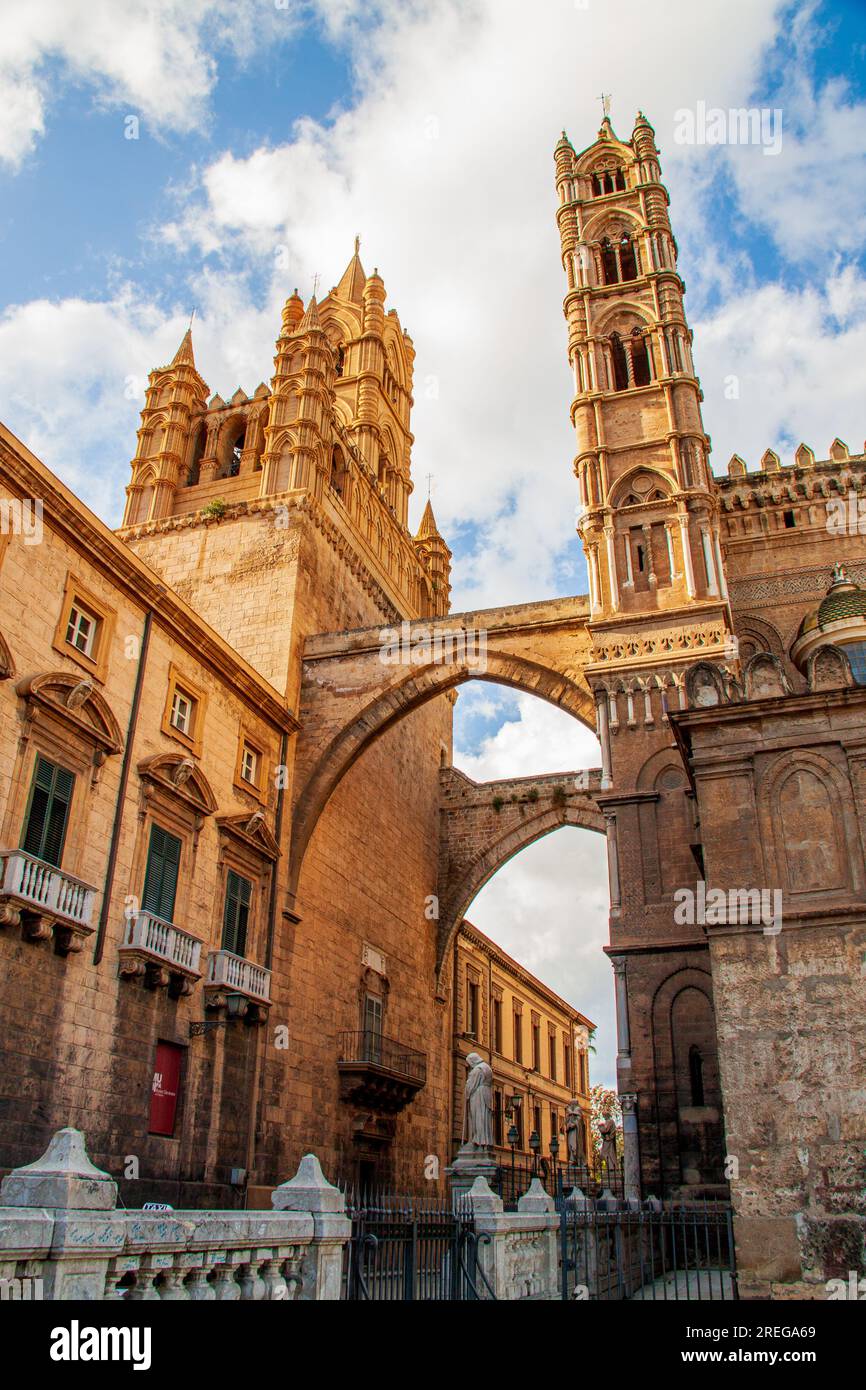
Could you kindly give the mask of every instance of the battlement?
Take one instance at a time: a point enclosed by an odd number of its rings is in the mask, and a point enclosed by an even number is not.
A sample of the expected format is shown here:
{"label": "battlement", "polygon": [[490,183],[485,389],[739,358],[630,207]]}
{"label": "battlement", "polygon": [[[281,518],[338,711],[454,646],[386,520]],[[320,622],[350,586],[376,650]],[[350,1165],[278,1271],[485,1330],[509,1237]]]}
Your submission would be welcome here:
{"label": "battlement", "polygon": [[778,454],[769,447],[765,452],[757,468],[751,469],[741,456],[734,454],[728,464],[727,477],[714,476],[714,485],[721,492],[729,491],[737,486],[741,478],[748,477],[756,482],[781,474],[787,478],[800,477],[814,471],[825,476],[844,478],[847,464],[862,464],[866,459],[866,442],[862,454],[852,454],[847,444],[837,437],[830,446],[828,459],[817,460],[813,449],[803,442],[797,447],[792,464],[784,464]]}

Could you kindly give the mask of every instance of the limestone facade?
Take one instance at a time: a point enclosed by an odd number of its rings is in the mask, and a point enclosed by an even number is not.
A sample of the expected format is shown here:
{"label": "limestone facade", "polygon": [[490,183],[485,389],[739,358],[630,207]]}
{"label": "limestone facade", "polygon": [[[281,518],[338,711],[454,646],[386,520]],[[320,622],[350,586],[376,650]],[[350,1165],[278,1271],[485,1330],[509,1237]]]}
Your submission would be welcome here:
{"label": "limestone facade", "polygon": [[539,1156],[551,1164],[551,1138],[557,1138],[559,1164],[567,1160],[566,1109],[574,1100],[579,1103],[583,1119],[582,1150],[578,1162],[587,1163],[590,1145],[589,1046],[595,1025],[543,984],[472,924],[464,920],[457,934],[453,954],[454,1063],[453,1148],[455,1155],[462,1141],[462,1114],[467,1055],[477,1053],[492,1067],[494,1090],[493,1124],[496,1162],[506,1167],[512,1158],[508,1135],[512,1123],[517,1131],[516,1158],[526,1165],[531,1159],[530,1136],[537,1132],[541,1144]]}

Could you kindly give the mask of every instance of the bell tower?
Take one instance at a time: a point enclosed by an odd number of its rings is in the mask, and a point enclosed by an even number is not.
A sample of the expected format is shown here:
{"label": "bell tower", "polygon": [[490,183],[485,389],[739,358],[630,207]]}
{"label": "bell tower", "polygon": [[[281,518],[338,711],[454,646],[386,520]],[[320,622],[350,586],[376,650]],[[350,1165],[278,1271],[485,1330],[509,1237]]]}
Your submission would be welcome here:
{"label": "bell tower", "polygon": [[587,554],[593,620],[621,621],[640,614],[718,604],[727,599],[709,464],[710,445],[701,416],[702,395],[692,360],[691,339],[683,307],[684,292],[653,129],[639,113],[630,142],[619,141],[606,114],[595,143],[578,156],[564,134],[556,149],[558,216],[567,289],[568,350],[576,387],[571,411],[576,437],[575,469],[584,511],[579,530]]}
{"label": "bell tower", "polygon": [[[555,157],[569,358],[575,382],[572,406],[581,512],[578,528],[587,558],[593,655],[585,673],[595,696],[604,781],[599,802],[606,818],[611,901],[609,954],[614,968],[617,1006],[619,1089],[623,1103],[627,1182],[659,1196],[697,1187],[716,1190],[722,1179],[722,1143],[709,962],[703,925],[676,923],[673,893],[702,879],[694,805],[667,715],[685,705],[685,668],[699,658],[725,665],[734,655],[716,496],[709,465],[710,441],[704,428],[676,247],[653,129],[639,112],[629,141],[617,138],[607,111],[595,142],[579,154],[563,132]],[[702,1105],[693,1104],[689,1058],[700,1056],[707,1082]]]}

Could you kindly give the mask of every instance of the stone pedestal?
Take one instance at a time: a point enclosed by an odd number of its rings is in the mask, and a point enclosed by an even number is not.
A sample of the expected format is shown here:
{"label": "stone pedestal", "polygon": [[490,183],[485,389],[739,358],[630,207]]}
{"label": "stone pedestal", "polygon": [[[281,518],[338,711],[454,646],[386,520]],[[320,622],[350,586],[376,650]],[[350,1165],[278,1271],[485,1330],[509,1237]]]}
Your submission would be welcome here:
{"label": "stone pedestal", "polygon": [[483,1177],[488,1185],[495,1180],[497,1169],[493,1149],[472,1144],[464,1144],[458,1153],[452,1165],[445,1170],[450,1181],[452,1197],[456,1199],[469,1192],[478,1177]]}

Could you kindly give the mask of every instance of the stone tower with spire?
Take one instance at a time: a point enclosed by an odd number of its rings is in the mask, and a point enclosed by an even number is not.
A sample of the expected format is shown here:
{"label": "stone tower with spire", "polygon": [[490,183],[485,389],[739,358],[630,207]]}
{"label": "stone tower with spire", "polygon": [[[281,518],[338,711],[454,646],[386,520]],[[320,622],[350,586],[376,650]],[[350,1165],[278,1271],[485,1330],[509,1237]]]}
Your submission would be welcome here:
{"label": "stone tower with spire", "polygon": [[[617,138],[607,111],[595,142],[578,154],[564,133],[554,152],[570,361],[574,377],[573,420],[581,513],[578,527],[587,560],[593,658],[585,673],[595,697],[606,789],[600,800],[606,817],[611,891],[610,948],[617,990],[618,1076],[630,1160],[640,1160],[648,1190],[720,1185],[723,1154],[709,959],[702,925],[677,925],[672,894],[702,876],[692,801],[667,716],[684,705],[684,669],[700,657],[724,666],[732,661],[731,620],[719,535],[719,503],[714,491],[684,295],[654,132],[640,112],[629,140]],[[690,1105],[695,1058],[700,1060],[704,1105]]]}
{"label": "stone tower with spire", "polygon": [[[211,395],[195,364],[190,330],[170,365],[151,372],[121,534],[255,667],[293,700],[298,693],[300,645],[307,634],[447,614],[450,589],[450,554],[428,506],[417,538],[408,529],[411,471],[414,346],[394,310],[385,311],[386,289],[378,271],[367,276],[356,249],[341,279],[320,302],[313,296],[305,307],[296,289],[284,306],[270,384],[261,383],[250,396],[239,387],[229,398]],[[314,568],[319,580],[299,608],[313,565],[311,546],[317,551]]]}

